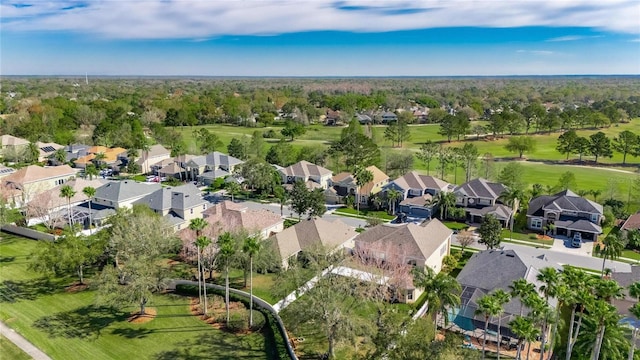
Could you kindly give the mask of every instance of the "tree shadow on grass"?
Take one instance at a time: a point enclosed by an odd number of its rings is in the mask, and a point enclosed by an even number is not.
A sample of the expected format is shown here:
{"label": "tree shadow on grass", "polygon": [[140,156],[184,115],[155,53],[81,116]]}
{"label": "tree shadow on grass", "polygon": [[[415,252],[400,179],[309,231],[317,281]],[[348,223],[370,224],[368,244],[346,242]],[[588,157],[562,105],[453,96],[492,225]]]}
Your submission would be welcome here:
{"label": "tree shadow on grass", "polygon": [[127,328],[117,328],[112,331],[111,334],[118,335],[124,337],[128,339],[138,339],[145,338],[149,335],[155,333],[156,331],[152,329],[138,328],[139,329]]}
{"label": "tree shadow on grass", "polygon": [[210,359],[265,359],[266,357],[261,339],[249,336],[233,336],[229,334],[218,331],[218,332],[205,334],[183,341],[176,343],[176,348],[172,350],[163,351],[150,357],[155,360],[187,360]]}
{"label": "tree shadow on grass", "polygon": [[101,330],[115,322],[126,320],[128,314],[111,307],[90,305],[73,310],[43,317],[35,321],[33,325],[36,328],[46,333],[51,337],[78,338],[82,339],[99,337]]}
{"label": "tree shadow on grass", "polygon": [[53,280],[46,278],[41,278],[39,279],[35,279],[19,281],[7,280],[0,283],[0,302],[9,302],[11,303],[22,300],[34,300],[41,296],[53,294],[64,290],[60,280]]}

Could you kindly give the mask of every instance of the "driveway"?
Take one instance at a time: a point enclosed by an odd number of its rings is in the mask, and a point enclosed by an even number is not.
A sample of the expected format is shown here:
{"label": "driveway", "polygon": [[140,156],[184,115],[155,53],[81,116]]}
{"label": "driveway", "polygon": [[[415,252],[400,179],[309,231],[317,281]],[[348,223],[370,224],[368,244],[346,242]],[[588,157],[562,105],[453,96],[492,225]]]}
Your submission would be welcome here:
{"label": "driveway", "polygon": [[568,253],[578,255],[591,257],[593,252],[594,242],[592,241],[583,241],[581,248],[575,248],[571,246],[571,239],[562,236],[558,236],[554,238],[554,242],[551,250],[555,251]]}

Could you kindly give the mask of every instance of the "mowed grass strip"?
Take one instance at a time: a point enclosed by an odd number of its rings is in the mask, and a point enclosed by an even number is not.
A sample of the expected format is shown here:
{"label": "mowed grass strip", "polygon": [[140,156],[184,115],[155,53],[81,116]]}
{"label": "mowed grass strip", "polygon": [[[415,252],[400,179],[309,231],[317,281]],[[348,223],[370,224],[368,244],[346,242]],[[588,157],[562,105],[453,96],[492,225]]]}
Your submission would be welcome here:
{"label": "mowed grass strip", "polygon": [[0,355],[0,359],[23,360],[28,360],[33,358],[23,351],[17,346],[4,336],[0,335]]}
{"label": "mowed grass strip", "polygon": [[2,257],[0,264],[0,319],[37,346],[54,359],[110,359],[143,358],[158,359],[181,358],[235,358],[262,359],[267,358],[265,337],[259,333],[248,335],[235,335],[213,328],[189,313],[189,298],[173,295],[157,295],[148,306],[156,309],[158,314],[153,321],[142,324],[133,324],[125,321],[135,307],[114,309],[96,303],[96,293],[90,290],[74,293],[65,292],[64,285],[72,283],[75,279],[66,279],[49,283],[27,269],[28,256],[39,243],[1,233],[0,250]]}

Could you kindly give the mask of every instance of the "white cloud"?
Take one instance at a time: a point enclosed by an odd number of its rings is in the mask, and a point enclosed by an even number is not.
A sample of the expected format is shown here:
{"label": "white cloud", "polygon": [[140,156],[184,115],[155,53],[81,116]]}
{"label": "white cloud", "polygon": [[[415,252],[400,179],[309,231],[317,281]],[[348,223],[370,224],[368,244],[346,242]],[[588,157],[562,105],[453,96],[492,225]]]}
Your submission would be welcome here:
{"label": "white cloud", "polygon": [[[340,31],[371,32],[462,26],[495,27],[544,26],[568,26],[596,28],[600,30],[636,34],[640,33],[637,16],[640,12],[640,1],[630,0],[569,0],[491,1],[445,0],[403,1],[357,0],[347,1],[311,0],[305,1],[275,0],[214,0],[96,0],[83,3],[75,1],[32,1],[31,6],[17,6],[9,0],[0,4],[0,12],[5,30],[18,31],[38,30],[53,31],[57,30],[96,34],[110,38],[138,39],[169,38],[202,39],[223,35],[270,35],[306,31],[336,30]],[[576,40],[567,35],[563,41]]]}
{"label": "white cloud", "polygon": [[598,38],[602,38],[603,36],[596,35],[594,36],[590,36],[570,35],[566,35],[568,36],[564,36],[552,38],[547,40],[547,42],[562,42],[575,41],[593,39]]}

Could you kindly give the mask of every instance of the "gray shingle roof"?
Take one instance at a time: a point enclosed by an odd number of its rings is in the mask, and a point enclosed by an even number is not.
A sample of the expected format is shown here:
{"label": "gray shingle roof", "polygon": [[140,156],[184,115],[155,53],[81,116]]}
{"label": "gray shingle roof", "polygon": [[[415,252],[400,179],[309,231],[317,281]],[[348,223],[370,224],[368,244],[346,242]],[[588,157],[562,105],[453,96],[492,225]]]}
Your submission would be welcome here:
{"label": "gray shingle roof", "polygon": [[161,185],[159,184],[152,184],[140,183],[128,180],[116,181],[110,182],[96,189],[96,198],[115,202],[119,202],[146,195],[160,189]]}
{"label": "gray shingle roof", "polygon": [[459,186],[455,188],[454,192],[457,194],[466,195],[464,196],[475,198],[483,198],[496,199],[507,189],[504,185],[500,183],[494,183],[482,178],[478,178],[470,181]]}
{"label": "gray shingle roof", "polygon": [[147,205],[154,210],[163,211],[171,209],[178,209],[182,210],[191,208],[206,203],[206,201],[202,199],[199,189],[194,185],[189,183],[175,187],[164,187],[159,189],[139,200],[134,203],[139,204],[143,204]]}
{"label": "gray shingle roof", "polygon": [[579,196],[569,190],[565,190],[553,195],[546,195],[540,196],[530,201],[527,215],[538,216],[544,216],[544,209],[551,210],[559,210],[572,211],[602,214],[603,212],[603,207],[599,204]]}
{"label": "gray shingle roof", "polygon": [[411,171],[400,177],[392,181],[398,187],[404,190],[415,189],[422,189],[420,190],[432,189],[440,191],[446,191],[449,185],[450,184],[440,179],[436,178],[432,176],[424,175],[420,174],[415,171]]}
{"label": "gray shingle roof", "polygon": [[212,168],[219,168],[228,169],[232,167],[243,163],[243,161],[234,157],[216,151],[206,155],[206,165]]}
{"label": "gray shingle roof", "polygon": [[293,176],[306,178],[310,176],[320,176],[320,177],[333,174],[332,172],[325,168],[303,160],[290,166],[280,170],[285,176]]}
{"label": "gray shingle roof", "polygon": [[599,226],[585,219],[580,219],[576,221],[572,220],[558,220],[554,223],[556,227],[558,227],[577,231],[581,231],[594,233],[598,234],[602,233],[602,228]]}
{"label": "gray shingle roof", "polygon": [[494,215],[497,219],[506,221],[510,218],[513,211],[510,207],[502,204],[496,204],[498,205],[479,208],[464,208],[472,215],[482,216],[483,217],[489,214]]}

